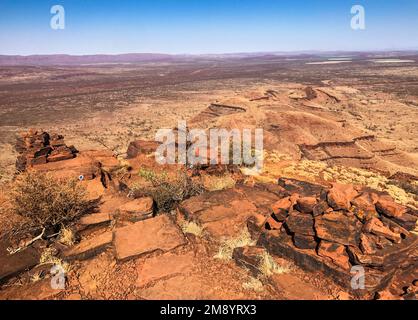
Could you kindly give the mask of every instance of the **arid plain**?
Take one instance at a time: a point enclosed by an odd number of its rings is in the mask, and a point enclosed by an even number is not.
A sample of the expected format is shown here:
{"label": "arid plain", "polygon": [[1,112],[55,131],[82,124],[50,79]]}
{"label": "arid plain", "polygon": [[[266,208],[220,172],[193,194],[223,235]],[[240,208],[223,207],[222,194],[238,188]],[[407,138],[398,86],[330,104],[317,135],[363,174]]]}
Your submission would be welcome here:
{"label": "arid plain", "polygon": [[[64,136],[66,144],[75,146],[79,153],[75,159],[33,166],[38,171],[50,171],[60,176],[70,173],[77,177],[87,163],[100,162],[100,179],[85,181],[91,197],[98,196],[102,201],[90,220],[78,221],[70,229],[77,235],[71,245],[56,245],[53,236],[40,239],[41,244],[33,245],[40,255],[54,247],[54,255],[71,264],[65,288],[56,292],[50,289],[48,273],[41,262],[15,272],[7,270],[0,298],[117,299],[205,299],[336,299],[409,298],[417,292],[417,230],[414,225],[418,216],[418,53],[374,53],[283,55],[266,54],[244,55],[162,57],[151,61],[116,63],[0,65],[0,173],[3,207],[7,207],[7,190],[15,176],[17,156],[16,139],[20,132],[34,129]],[[143,143],[154,139],[156,129],[176,127],[179,120],[185,120],[192,128],[263,128],[265,159],[263,171],[257,176],[246,176],[246,168],[217,168],[213,175],[208,168],[192,173],[202,179],[206,191],[180,200],[169,215],[162,214],[157,200],[151,198],[151,217],[134,220],[126,216],[147,206],[145,195],[132,196],[135,190],[147,187],[145,170],[173,172],[178,169],[158,168]],[[367,291],[357,296],[343,285],[354,264],[364,265],[375,277]],[[167,228],[167,239],[144,238],[151,248],[138,248],[138,254],[127,249],[130,240],[121,235],[131,233],[132,241],[138,240],[135,227],[140,231]],[[332,242],[328,233],[339,233],[324,217],[338,214],[344,218],[335,217],[337,223],[350,225],[349,232],[358,233],[358,237]],[[135,155],[128,152],[134,141],[139,141]],[[141,202],[130,211],[128,199]],[[407,252],[406,256],[395,256],[391,250]],[[392,268],[393,264],[405,265],[402,271]],[[250,233],[248,240],[241,233],[246,227]],[[365,206],[374,213],[367,219]],[[6,221],[7,213],[3,209],[0,218]],[[313,271],[315,263],[326,266]],[[315,214],[321,204],[327,207]],[[280,238],[279,231],[291,238]],[[173,269],[168,270],[165,265],[172,263]],[[285,210],[287,217],[279,217]]]}

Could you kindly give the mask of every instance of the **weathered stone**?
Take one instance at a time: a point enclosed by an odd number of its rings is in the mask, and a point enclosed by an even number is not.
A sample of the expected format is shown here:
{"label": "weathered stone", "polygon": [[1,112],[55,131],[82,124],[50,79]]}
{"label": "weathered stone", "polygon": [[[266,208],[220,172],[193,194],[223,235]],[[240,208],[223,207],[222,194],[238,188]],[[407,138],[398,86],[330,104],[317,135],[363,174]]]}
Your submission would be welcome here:
{"label": "weathered stone", "polygon": [[314,236],[315,234],[313,226],[314,226],[314,222],[312,216],[297,212],[298,211],[294,211],[289,214],[289,215],[285,222],[286,225],[290,232],[297,234],[309,236]]}
{"label": "weathered stone", "polygon": [[50,162],[55,162],[59,161],[68,160],[74,158],[74,155],[71,153],[57,153],[59,154],[52,155],[52,154],[47,157],[47,161]]}
{"label": "weathered stone", "polygon": [[379,198],[379,199],[376,204],[376,208],[378,212],[389,217],[398,218],[402,216],[407,213],[407,208],[392,201],[387,200],[385,199]]}
{"label": "weathered stone", "polygon": [[368,255],[362,254],[362,252],[356,247],[352,246],[348,246],[348,251],[350,259],[353,265],[361,265],[375,267],[382,267],[384,264],[384,257],[380,255]]}
{"label": "weathered stone", "polygon": [[301,181],[294,179],[285,178],[281,178],[278,180],[278,184],[291,194],[297,193],[298,194],[303,197],[308,196],[315,196],[319,197],[324,190],[323,186],[310,183],[309,182]]}
{"label": "weathered stone", "polygon": [[159,250],[160,251],[166,252],[186,244],[186,240],[183,234],[175,223],[166,215],[161,215],[154,218],[141,221],[128,226],[116,229],[114,236],[114,242],[116,254],[118,260],[124,260]]}
{"label": "weathered stone", "polygon": [[104,251],[111,246],[113,237],[113,233],[109,231],[104,233],[87,240],[82,240],[80,243],[66,251],[64,254],[65,258],[71,260],[83,260],[87,259]]}
{"label": "weathered stone", "polygon": [[263,208],[267,208],[280,197],[270,192],[257,187],[253,187],[237,186],[236,188],[205,193],[191,198],[184,201],[180,204],[179,209],[180,213],[188,220],[195,221],[205,228],[206,232],[216,239],[220,239],[225,237],[232,238],[239,236],[245,228],[250,217],[256,217],[257,225],[263,227],[266,217],[272,213],[270,209],[263,215]]}
{"label": "weathered stone", "polygon": [[54,147],[64,146],[65,144],[64,140],[63,139],[53,140],[51,138],[50,143],[50,144],[53,148]]}
{"label": "weathered stone", "polygon": [[362,233],[360,236],[360,248],[363,254],[370,255],[375,253],[377,249],[376,243],[374,242],[372,238]]}
{"label": "weathered stone", "polygon": [[[20,171],[24,171],[27,166],[42,165],[48,162],[54,162],[64,160],[72,159],[76,153],[75,148],[71,149],[66,146],[62,136],[58,139],[50,139],[49,133],[43,132],[39,134],[34,134],[30,132],[26,132],[17,137],[17,141],[15,147],[17,152],[20,154],[16,163],[16,168]],[[25,157],[26,161],[22,161]]]}
{"label": "weathered stone", "polygon": [[376,300],[399,300],[402,298],[393,294],[387,289],[376,293]]}
{"label": "weathered stone", "polygon": [[47,147],[43,147],[38,150],[37,150],[33,153],[33,157],[35,158],[39,157],[46,156],[52,151],[52,148],[48,146]]}
{"label": "weathered stone", "polygon": [[[274,231],[272,232],[264,233],[261,235],[257,245],[266,247],[270,254],[288,259],[292,259],[297,265],[307,271],[320,272],[334,280],[339,285],[351,291],[352,289],[351,283],[352,279],[352,275],[348,272],[335,265],[329,258],[317,255],[317,253],[310,250],[303,250],[296,248],[291,241],[285,238],[283,233],[278,234]],[[366,285],[365,290],[355,290],[351,293],[356,296],[361,296],[381,290],[387,287],[394,274],[393,272],[384,272],[366,267],[365,269]]]}
{"label": "weathered stone", "polygon": [[11,277],[15,276],[23,272],[28,270],[40,262],[39,261],[40,255],[38,251],[32,247],[29,247],[21,251],[11,255],[7,252],[8,243],[4,242],[0,242],[0,283],[6,280]]}
{"label": "weathered stone", "polygon": [[147,285],[151,284],[158,280],[165,278],[182,274],[186,274],[192,271],[195,265],[194,256],[193,252],[182,253],[180,254],[168,252],[167,253],[157,256],[146,259],[143,265],[140,265],[138,269],[138,277],[136,283],[137,287],[143,287]]}
{"label": "weathered stone", "polygon": [[138,140],[130,143],[127,150],[127,158],[130,159],[137,157],[141,153],[145,154],[149,154],[154,153],[157,149],[160,143],[153,141]]}
{"label": "weathered stone", "polygon": [[366,221],[369,219],[378,215],[376,210],[375,207],[373,199],[370,193],[366,192],[364,192],[359,196],[352,200],[351,203],[355,208],[356,210],[356,214],[362,221]]}
{"label": "weathered stone", "polygon": [[288,216],[288,212],[283,210],[279,210],[278,212],[274,213],[273,214],[274,218],[278,221],[280,222],[284,222]]}
{"label": "weathered stone", "polygon": [[316,204],[313,208],[313,215],[316,216],[320,215],[326,212],[326,210],[330,208],[327,202],[325,201],[320,201],[320,202]]}
{"label": "weathered stone", "polygon": [[313,236],[307,236],[298,234],[294,234],[293,239],[294,244],[297,248],[302,249],[314,249],[316,248],[318,244]]}
{"label": "weathered stone", "polygon": [[255,240],[258,239],[262,231],[263,225],[265,228],[265,216],[260,214],[258,214],[260,215],[254,214],[247,219],[246,226],[248,231],[249,231],[251,238]]}
{"label": "weathered stone", "polygon": [[261,263],[263,259],[263,255],[267,252],[263,247],[248,246],[246,247],[239,247],[234,249],[233,254],[233,259],[235,260],[236,264],[247,269],[256,277],[261,274],[260,267]]}
{"label": "weathered stone", "polygon": [[150,197],[142,197],[144,198],[139,198],[131,201],[119,207],[120,214],[124,214],[131,215],[134,220],[141,220],[151,218],[153,215],[153,199]]}
{"label": "weathered stone", "polygon": [[353,187],[352,185],[346,185],[334,183],[331,189],[329,190],[327,200],[328,198],[328,203],[333,209],[338,210],[344,209],[345,210],[349,210],[351,206],[350,202],[358,195],[357,191]]}
{"label": "weathered stone", "polygon": [[377,218],[371,218],[364,226],[364,231],[380,236],[382,236],[396,243],[400,243],[401,242],[401,238],[400,234],[394,232],[384,225],[382,221],[381,221]]}
{"label": "weathered stone", "polygon": [[333,263],[342,268],[346,270],[350,269],[349,259],[345,246],[332,242],[330,242],[322,240],[319,245],[318,250],[318,255],[329,258],[331,259]]}
{"label": "weathered stone", "polygon": [[267,218],[265,224],[265,228],[268,230],[280,230],[282,226],[282,222],[277,221],[276,219],[271,216]]}
{"label": "weathered stone", "polygon": [[312,213],[314,208],[317,203],[317,199],[314,197],[300,197],[296,202],[296,204],[295,209],[301,212],[306,213]]}
{"label": "weathered stone", "polygon": [[287,212],[289,211],[292,205],[292,202],[290,201],[290,197],[287,197],[283,198],[274,203],[271,207],[274,213],[276,214],[282,212],[282,211]]}
{"label": "weathered stone", "polygon": [[404,228],[408,231],[412,231],[416,228],[418,220],[418,216],[413,215],[409,213],[406,213],[402,215],[397,217],[391,218],[392,220]]}
{"label": "weathered stone", "polygon": [[44,156],[40,156],[36,158],[32,158],[26,162],[27,164],[31,166],[45,164],[47,163],[47,157],[45,154]]}
{"label": "weathered stone", "polygon": [[356,217],[349,217],[341,213],[332,212],[322,215],[315,218],[315,229],[317,237],[321,239],[333,242],[336,242],[343,245],[347,245],[351,244],[355,245],[359,242],[360,228],[360,222],[356,221]]}
{"label": "weathered stone", "polygon": [[84,226],[94,226],[98,225],[107,224],[111,222],[111,215],[108,213],[99,213],[95,214],[92,214],[84,216],[79,220],[79,223]]}

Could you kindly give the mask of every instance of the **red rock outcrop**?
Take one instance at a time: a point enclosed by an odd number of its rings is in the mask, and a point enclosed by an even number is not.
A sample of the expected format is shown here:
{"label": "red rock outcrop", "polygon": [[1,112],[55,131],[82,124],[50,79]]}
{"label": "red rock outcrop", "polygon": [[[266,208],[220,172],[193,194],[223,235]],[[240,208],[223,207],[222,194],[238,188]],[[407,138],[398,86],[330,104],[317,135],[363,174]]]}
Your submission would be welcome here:
{"label": "red rock outcrop", "polygon": [[[291,259],[303,269],[316,272],[321,271],[355,295],[362,296],[383,290],[388,286],[395,275],[398,277],[404,273],[408,273],[407,269],[412,265],[418,266],[418,257],[416,253],[418,245],[418,237],[412,232],[418,220],[414,210],[395,203],[388,195],[369,189],[355,189],[351,186],[343,185],[334,185],[330,188],[290,179],[280,179],[279,183],[287,192],[287,196],[272,204],[272,212],[265,224],[257,245],[267,248],[272,254]],[[354,266],[362,266],[365,271],[366,287],[361,290],[355,290],[351,286],[352,275],[350,270]],[[280,228],[272,226],[271,219],[284,224]],[[289,199],[297,197],[293,204]]]}
{"label": "red rock outcrop", "polygon": [[64,136],[56,134],[51,135],[46,132],[39,132],[31,128],[29,131],[20,133],[16,142],[16,149],[19,155],[16,161],[16,169],[19,171],[23,171],[30,167],[37,165],[45,164],[48,162],[55,162],[75,158],[77,151],[74,146],[67,146],[64,141]]}

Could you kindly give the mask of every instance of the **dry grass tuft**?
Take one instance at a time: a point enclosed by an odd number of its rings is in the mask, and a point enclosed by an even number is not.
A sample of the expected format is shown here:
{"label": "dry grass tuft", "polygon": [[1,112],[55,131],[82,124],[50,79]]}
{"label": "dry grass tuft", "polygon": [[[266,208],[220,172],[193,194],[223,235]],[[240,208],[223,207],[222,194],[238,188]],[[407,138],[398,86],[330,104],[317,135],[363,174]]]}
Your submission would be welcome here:
{"label": "dry grass tuft", "polygon": [[192,221],[184,221],[184,222],[180,224],[181,230],[182,228],[183,233],[187,233],[192,234],[198,237],[200,237],[202,236],[204,231],[203,227]]}
{"label": "dry grass tuft", "polygon": [[70,264],[62,260],[55,255],[55,251],[51,248],[46,248],[42,253],[40,259],[39,265],[46,265],[48,264],[61,266],[64,271],[65,272],[69,272],[71,267]]}
{"label": "dry grass tuft", "polygon": [[251,277],[249,280],[249,281],[243,283],[242,286],[245,290],[251,290],[256,292],[260,292],[264,290],[263,284],[259,279]]}
{"label": "dry grass tuft", "polygon": [[75,235],[73,231],[71,229],[63,227],[60,231],[60,235],[58,239],[58,241],[62,244],[67,245],[65,246],[70,246],[74,245],[75,241]]}
{"label": "dry grass tuft", "polygon": [[259,264],[259,269],[261,273],[264,277],[268,277],[274,274],[280,274],[287,273],[291,270],[288,267],[284,266],[280,266],[266,250],[262,256],[262,259],[260,265]]}

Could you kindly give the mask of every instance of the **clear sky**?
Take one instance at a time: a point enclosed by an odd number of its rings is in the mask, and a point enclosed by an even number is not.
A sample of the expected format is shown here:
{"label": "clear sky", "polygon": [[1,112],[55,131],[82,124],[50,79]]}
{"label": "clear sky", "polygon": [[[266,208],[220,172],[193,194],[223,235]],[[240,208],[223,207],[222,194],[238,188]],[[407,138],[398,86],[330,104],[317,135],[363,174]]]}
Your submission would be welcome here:
{"label": "clear sky", "polygon": [[[53,54],[57,53],[78,54],[151,52],[156,53],[209,53],[316,50],[375,50],[398,49],[418,49],[418,0],[217,0],[55,0],[0,0],[0,54]],[[357,3],[363,5],[366,13],[366,30],[351,30],[350,23],[351,17],[350,8]],[[65,8],[65,30],[50,29],[51,7],[58,4]]]}

